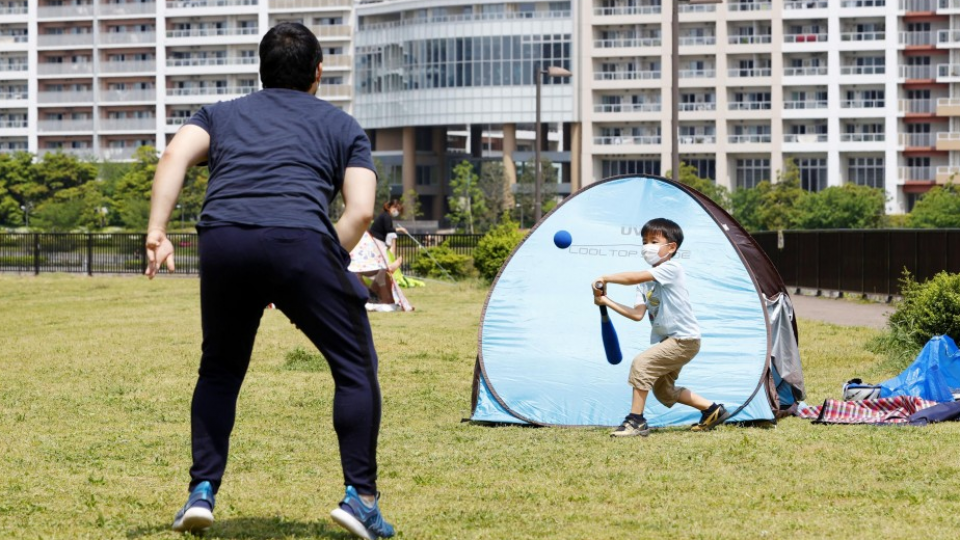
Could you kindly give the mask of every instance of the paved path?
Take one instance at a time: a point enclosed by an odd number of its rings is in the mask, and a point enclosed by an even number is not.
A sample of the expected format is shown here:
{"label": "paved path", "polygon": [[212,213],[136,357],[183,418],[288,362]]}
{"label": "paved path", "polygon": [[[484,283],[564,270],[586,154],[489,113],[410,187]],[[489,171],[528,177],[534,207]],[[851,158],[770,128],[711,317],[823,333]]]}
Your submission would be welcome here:
{"label": "paved path", "polygon": [[810,319],[846,326],[862,326],[874,328],[884,328],[887,322],[887,318],[894,310],[893,305],[882,303],[861,303],[849,300],[793,294],[790,299],[793,301],[796,317]]}

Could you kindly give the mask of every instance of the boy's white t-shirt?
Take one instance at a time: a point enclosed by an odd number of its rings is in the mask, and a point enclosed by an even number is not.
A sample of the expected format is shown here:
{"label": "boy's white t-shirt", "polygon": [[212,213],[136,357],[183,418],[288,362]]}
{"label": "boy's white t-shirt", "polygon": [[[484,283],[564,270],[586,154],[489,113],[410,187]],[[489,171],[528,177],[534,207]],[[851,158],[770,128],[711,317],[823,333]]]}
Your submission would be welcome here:
{"label": "boy's white t-shirt", "polygon": [[638,284],[635,305],[645,304],[650,318],[651,326],[651,343],[655,344],[668,337],[683,339],[699,339],[701,336],[699,324],[692,310],[685,281],[685,271],[678,261],[669,260],[649,270],[655,280]]}

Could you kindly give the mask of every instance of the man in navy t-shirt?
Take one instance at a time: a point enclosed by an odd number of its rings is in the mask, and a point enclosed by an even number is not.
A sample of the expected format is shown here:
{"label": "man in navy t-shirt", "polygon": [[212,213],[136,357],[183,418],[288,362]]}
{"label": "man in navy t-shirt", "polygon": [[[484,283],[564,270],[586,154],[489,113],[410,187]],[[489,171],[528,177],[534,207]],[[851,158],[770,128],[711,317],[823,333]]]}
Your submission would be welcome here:
{"label": "man in navy t-shirt", "polygon": [[[214,501],[226,466],[230,435],[235,421],[237,397],[246,372],[263,309],[272,301],[318,347],[330,365],[335,383],[334,426],[338,437],[346,495],[331,517],[359,537],[393,537],[393,527],[382,518],[378,505],[376,449],[381,415],[381,398],[377,372],[378,361],[366,312],[367,289],[347,271],[350,253],[372,220],[376,181],[369,140],[352,116],[315,97],[322,70],[322,53],[316,36],[300,23],[281,23],[267,32],[260,44],[260,74],[264,89],[245,97],[204,107],[177,133],[160,158],[155,176],[147,239],[148,277],[154,277],[162,264],[174,270],[173,246],[164,233],[188,167],[206,161],[211,175],[198,225],[201,274],[202,357],[191,409],[193,461],[188,501],[175,517],[173,528],[178,531],[200,531],[212,525]],[[328,206],[339,191],[343,196],[346,210],[335,225],[328,219]]]}

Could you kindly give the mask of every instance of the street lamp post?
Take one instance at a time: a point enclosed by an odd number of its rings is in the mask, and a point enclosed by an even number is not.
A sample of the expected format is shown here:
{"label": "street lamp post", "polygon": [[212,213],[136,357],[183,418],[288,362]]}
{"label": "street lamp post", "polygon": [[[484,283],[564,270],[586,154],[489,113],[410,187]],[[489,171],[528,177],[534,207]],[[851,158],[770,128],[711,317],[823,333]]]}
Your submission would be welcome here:
{"label": "street lamp post", "polygon": [[108,208],[104,206],[99,209],[99,213],[101,214],[101,229],[105,228],[105,223],[106,217],[109,212]]}
{"label": "street lamp post", "polygon": [[29,202],[25,204],[20,206],[20,208],[24,213],[24,222],[25,227],[29,228],[29,212],[32,206]]}
{"label": "street lamp post", "polygon": [[[679,19],[679,5],[682,0],[672,0],[671,51],[671,130],[672,135],[671,148],[671,174],[672,180],[678,181],[680,172],[679,135],[679,103],[680,99],[679,78],[679,65],[680,61],[679,50],[679,34],[680,30]],[[722,3],[722,0],[686,0],[688,4],[694,5],[715,4]]]}
{"label": "street lamp post", "polygon": [[535,160],[534,217],[535,223],[539,222],[542,214],[541,193],[542,174],[541,159],[541,108],[542,80],[544,75],[551,77],[569,77],[573,75],[569,70],[556,66],[550,66],[544,70],[538,63],[535,67],[534,76],[536,83],[536,107],[535,130]]}

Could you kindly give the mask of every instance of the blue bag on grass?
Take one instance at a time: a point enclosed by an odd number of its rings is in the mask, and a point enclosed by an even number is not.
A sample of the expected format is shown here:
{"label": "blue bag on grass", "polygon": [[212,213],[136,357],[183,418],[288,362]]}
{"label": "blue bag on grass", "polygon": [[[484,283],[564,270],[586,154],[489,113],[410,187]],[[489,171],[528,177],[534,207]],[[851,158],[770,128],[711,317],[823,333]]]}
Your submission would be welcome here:
{"label": "blue bag on grass", "polygon": [[899,375],[881,383],[880,397],[888,397],[902,395],[919,397],[923,399],[940,402],[955,401],[954,394],[960,394],[960,352],[954,340],[945,335],[932,337],[918,355],[915,361]]}

